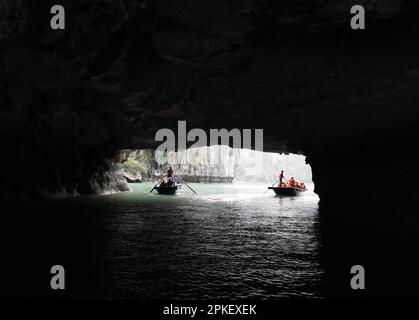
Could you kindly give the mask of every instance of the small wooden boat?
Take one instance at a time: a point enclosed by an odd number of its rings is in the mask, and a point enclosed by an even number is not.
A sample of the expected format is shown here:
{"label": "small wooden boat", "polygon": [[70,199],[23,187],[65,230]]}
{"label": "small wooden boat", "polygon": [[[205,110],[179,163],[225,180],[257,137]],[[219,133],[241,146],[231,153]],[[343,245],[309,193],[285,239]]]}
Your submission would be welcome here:
{"label": "small wooden boat", "polygon": [[307,191],[307,189],[304,189],[292,187],[271,187],[267,188],[270,189],[274,191],[276,195],[283,195],[290,196],[294,196],[300,193]]}
{"label": "small wooden boat", "polygon": [[182,187],[182,183],[176,180],[175,179],[171,185],[169,185],[161,182],[156,186],[152,189],[152,191],[156,189],[159,194],[169,195],[173,195],[176,194],[177,190],[178,190]]}

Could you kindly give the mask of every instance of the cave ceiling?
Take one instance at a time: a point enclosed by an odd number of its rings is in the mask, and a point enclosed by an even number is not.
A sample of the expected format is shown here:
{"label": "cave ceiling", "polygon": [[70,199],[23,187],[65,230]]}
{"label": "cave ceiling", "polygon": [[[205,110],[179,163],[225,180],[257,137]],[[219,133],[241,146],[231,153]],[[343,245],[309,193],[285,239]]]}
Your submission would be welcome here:
{"label": "cave ceiling", "polygon": [[22,1],[4,1],[0,8],[4,21],[0,28],[1,49],[0,72],[1,98],[8,121],[2,124],[3,133],[11,134],[34,127],[32,113],[44,113],[49,131],[60,137],[77,139],[87,145],[100,145],[111,142],[117,148],[145,148],[155,146],[154,133],[165,126],[175,128],[178,120],[187,120],[188,128],[263,128],[265,132],[265,148],[273,151],[322,149],[339,144],[391,132],[396,134],[404,128],[414,126],[418,119],[419,81],[419,42],[415,41],[419,31],[419,5],[412,1],[357,1],[368,10],[367,29],[356,34],[349,27],[349,10],[355,1],[302,0],[298,1],[163,1],[91,1],[87,0],[63,1],[68,16],[67,29],[63,32],[53,32],[48,28],[50,0],[38,4]]}

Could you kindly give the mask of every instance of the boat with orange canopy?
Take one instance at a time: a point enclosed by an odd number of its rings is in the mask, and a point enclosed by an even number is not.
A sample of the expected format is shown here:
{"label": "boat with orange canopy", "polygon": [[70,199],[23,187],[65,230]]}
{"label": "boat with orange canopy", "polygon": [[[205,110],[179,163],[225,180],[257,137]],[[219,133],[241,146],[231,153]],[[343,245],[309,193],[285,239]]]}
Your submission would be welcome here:
{"label": "boat with orange canopy", "polygon": [[294,196],[306,191],[307,191],[306,187],[305,189],[295,187],[291,187],[285,186],[287,187],[269,187],[268,189],[272,190],[274,191],[276,195],[281,195]]}

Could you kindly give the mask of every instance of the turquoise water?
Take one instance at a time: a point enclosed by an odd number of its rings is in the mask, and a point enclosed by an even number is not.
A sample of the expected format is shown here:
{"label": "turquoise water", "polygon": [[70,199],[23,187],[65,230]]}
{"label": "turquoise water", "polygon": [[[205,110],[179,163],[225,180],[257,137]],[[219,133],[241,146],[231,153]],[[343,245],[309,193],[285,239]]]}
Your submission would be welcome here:
{"label": "turquoise water", "polygon": [[44,257],[48,264],[60,260],[72,270],[73,290],[68,293],[72,297],[126,298],[139,299],[171,298],[182,299],[205,298],[247,298],[320,297],[321,279],[323,272],[319,262],[320,237],[319,233],[318,196],[310,190],[301,196],[278,198],[270,191],[264,193],[267,186],[199,184],[189,184],[199,194],[193,194],[185,185],[175,196],[159,195],[155,192],[150,193],[153,184],[132,184],[133,192],[103,196],[90,196],[48,202],[44,223],[39,229],[43,231],[37,244],[40,253],[37,257],[42,265]]}

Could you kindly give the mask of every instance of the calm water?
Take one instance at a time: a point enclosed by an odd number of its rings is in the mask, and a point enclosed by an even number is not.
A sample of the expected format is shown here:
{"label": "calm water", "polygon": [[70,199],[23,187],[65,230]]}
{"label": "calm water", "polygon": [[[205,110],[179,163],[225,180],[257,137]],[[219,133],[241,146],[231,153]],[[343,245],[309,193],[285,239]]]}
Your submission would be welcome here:
{"label": "calm water", "polygon": [[251,186],[190,184],[199,193],[195,195],[185,187],[175,196],[167,196],[150,193],[151,184],[130,185],[134,192],[107,196],[93,196],[51,201],[38,204],[48,209],[36,226],[33,240],[34,263],[41,274],[51,264],[63,264],[69,277],[67,294],[73,297],[128,298],[142,299],[155,298],[245,298],[320,297],[320,290],[322,270],[319,262],[320,239],[319,234],[318,197],[310,191],[301,196],[280,198],[275,196],[272,191],[264,193],[266,186]]}

